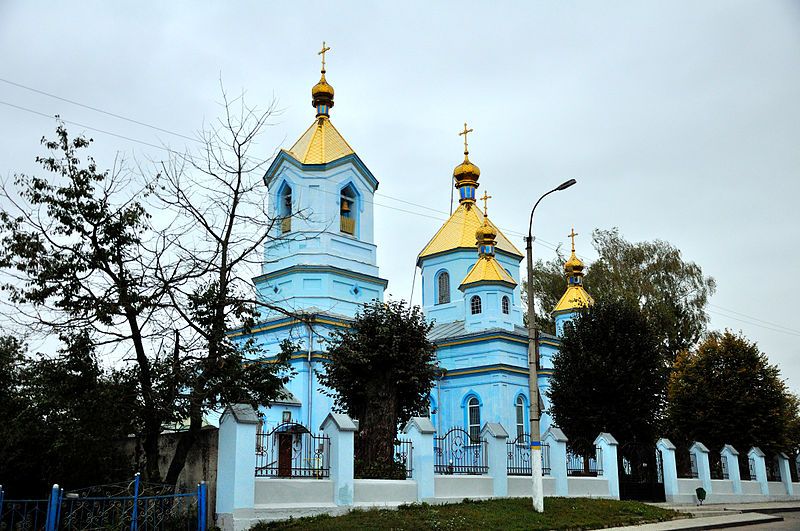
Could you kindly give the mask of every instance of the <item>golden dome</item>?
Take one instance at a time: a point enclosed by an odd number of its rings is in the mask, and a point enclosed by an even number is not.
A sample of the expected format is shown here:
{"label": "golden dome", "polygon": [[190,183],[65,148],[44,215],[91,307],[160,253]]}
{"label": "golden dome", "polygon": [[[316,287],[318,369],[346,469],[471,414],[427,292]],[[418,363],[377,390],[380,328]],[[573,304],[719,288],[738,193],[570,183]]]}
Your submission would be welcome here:
{"label": "golden dome", "polygon": [[476,242],[478,246],[487,245],[495,245],[496,243],[497,232],[488,221],[488,218],[484,217],[484,223],[477,229],[475,234],[476,238]]}
{"label": "golden dome", "polygon": [[317,109],[321,105],[326,105],[328,108],[333,107],[334,90],[332,86],[326,82],[325,71],[322,71],[320,80],[312,89],[312,106]]}
{"label": "golden dome", "polygon": [[464,160],[462,163],[455,167],[453,175],[457,182],[458,183],[468,181],[477,182],[480,175],[480,170],[477,166],[470,162],[466,153]]}
{"label": "golden dome", "polygon": [[582,261],[578,258],[573,249],[573,251],[570,257],[564,265],[565,272],[568,277],[581,276],[584,268],[585,267]]}

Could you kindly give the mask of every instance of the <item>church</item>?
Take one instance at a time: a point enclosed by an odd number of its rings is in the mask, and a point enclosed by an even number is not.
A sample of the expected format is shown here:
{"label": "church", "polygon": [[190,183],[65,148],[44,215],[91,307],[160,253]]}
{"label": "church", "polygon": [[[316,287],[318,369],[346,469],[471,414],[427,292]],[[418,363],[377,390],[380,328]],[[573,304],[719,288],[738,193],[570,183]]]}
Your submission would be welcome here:
{"label": "church", "polygon": [[[315,432],[334,404],[332,399],[321,391],[317,376],[326,362],[325,341],[336,328],[347,327],[363,302],[382,301],[388,281],[380,277],[377,265],[373,197],[380,183],[330,120],[334,102],[334,89],[326,79],[325,54],[329,49],[323,45],[321,78],[312,89],[312,104],[316,113],[313,122],[291,147],[280,150],[263,177],[268,188],[270,217],[276,220],[271,237],[265,245],[261,273],[253,279],[259,297],[273,305],[304,316],[302,320],[277,311],[263,312],[259,323],[247,335],[235,334],[237,340],[254,339],[261,347],[267,361],[279,352],[281,342],[288,338],[301,347],[290,357],[295,376],[286,384],[285,397],[262,409],[265,431],[291,420]],[[527,330],[523,325],[520,271],[523,254],[488,218],[488,193],[479,198],[480,170],[469,158],[466,123],[464,127],[464,158],[452,174],[460,203],[450,217],[422,248],[416,262],[422,278],[422,310],[434,326],[429,337],[436,345],[438,362],[443,370],[430,395],[430,417],[439,434],[458,426],[477,438],[485,422],[502,423],[512,440],[527,432],[528,389]],[[544,407],[540,425],[543,434],[551,424],[546,393],[564,323],[592,300],[582,286],[583,264],[575,254],[573,230],[571,256],[565,264],[565,293],[553,310],[556,320],[556,335],[540,334],[539,386]]]}

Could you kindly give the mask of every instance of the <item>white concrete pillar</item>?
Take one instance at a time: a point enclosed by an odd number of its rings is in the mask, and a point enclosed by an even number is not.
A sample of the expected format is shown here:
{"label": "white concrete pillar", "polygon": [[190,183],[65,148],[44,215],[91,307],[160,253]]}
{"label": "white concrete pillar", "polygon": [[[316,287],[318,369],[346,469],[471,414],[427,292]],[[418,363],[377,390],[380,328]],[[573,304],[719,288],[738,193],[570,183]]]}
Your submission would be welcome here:
{"label": "white concrete pillar", "polygon": [[320,430],[330,438],[330,477],[333,483],[334,491],[334,504],[342,506],[349,506],[354,504],[354,436],[358,426],[348,415],[339,413],[329,413],[320,426]]}
{"label": "white concrete pillar", "polygon": [[417,484],[417,500],[421,502],[431,501],[435,496],[434,461],[434,436],[436,431],[429,417],[412,417],[403,428],[403,433],[409,436],[412,443],[412,478]]}
{"label": "white concrete pillar", "polygon": [[726,463],[726,467],[728,472],[728,476],[732,483],[734,494],[742,494],[742,485],[738,459],[739,453],[733,446],[727,444],[723,446],[721,453],[721,458]]}
{"label": "white concrete pillar", "polygon": [[619,475],[617,451],[618,443],[614,437],[608,433],[600,433],[594,442],[595,446],[601,451],[602,457],[603,478],[607,478],[610,496],[615,499],[619,499]]}
{"label": "white concrete pillar", "polygon": [[481,439],[487,442],[486,449],[487,453],[488,473],[492,478],[493,482],[493,497],[506,497],[508,494],[508,455],[507,444],[508,434],[501,424],[492,422],[487,422],[484,426],[481,432]]}
{"label": "white concrete pillar", "polygon": [[757,447],[752,447],[748,453],[748,458],[754,460],[755,480],[759,483],[761,491],[764,496],[769,495],[769,489],[766,475],[765,454]]}
{"label": "white concrete pillar", "polygon": [[787,495],[792,496],[793,494],[793,487],[791,478],[790,463],[790,458],[784,453],[782,452],[778,454],[778,463],[781,480],[784,485]]}
{"label": "white concrete pillar", "polygon": [[701,443],[696,441],[692,445],[689,450],[690,454],[694,455],[697,467],[698,475],[698,479],[700,479],[702,486],[705,490],[707,495],[712,494],[712,489],[709,458],[709,451],[707,447]]}
{"label": "white concrete pillar", "polygon": [[677,469],[676,458],[676,447],[668,438],[662,438],[657,441],[656,446],[657,450],[661,452],[662,471],[666,502],[673,501],[678,494]]}
{"label": "white concrete pillar", "polygon": [[220,426],[218,434],[217,480],[216,491],[216,513],[223,529],[242,528],[235,521],[245,520],[244,528],[249,528],[249,523],[253,513],[255,502],[256,437],[258,421],[258,417],[255,411],[250,405],[236,404],[225,409],[220,419]]}
{"label": "white concrete pillar", "polygon": [[550,472],[550,476],[555,480],[555,492],[556,496],[567,497],[569,494],[568,487],[567,464],[567,438],[561,429],[552,425],[544,434],[542,438],[542,443],[548,445]]}

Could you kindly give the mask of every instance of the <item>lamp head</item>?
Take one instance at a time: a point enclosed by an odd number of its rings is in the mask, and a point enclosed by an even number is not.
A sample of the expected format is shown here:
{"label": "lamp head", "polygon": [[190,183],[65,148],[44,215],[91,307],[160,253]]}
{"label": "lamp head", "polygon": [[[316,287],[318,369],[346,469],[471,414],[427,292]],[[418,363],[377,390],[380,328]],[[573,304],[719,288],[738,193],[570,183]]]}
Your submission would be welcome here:
{"label": "lamp head", "polygon": [[575,179],[570,179],[557,187],[556,190],[561,191],[566,189],[573,185],[577,182]]}

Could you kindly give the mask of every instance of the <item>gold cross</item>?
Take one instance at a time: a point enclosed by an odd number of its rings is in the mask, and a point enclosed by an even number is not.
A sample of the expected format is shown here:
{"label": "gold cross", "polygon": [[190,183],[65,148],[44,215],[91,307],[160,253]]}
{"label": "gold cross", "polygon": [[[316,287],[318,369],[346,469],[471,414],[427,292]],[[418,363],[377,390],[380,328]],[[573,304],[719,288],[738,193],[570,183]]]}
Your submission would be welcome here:
{"label": "gold cross", "polygon": [[473,131],[473,129],[469,129],[467,128],[467,124],[465,121],[464,126],[464,130],[458,134],[460,135],[458,136],[464,136],[464,154],[467,155],[468,153],[468,148],[467,137],[468,133],[474,132]]}
{"label": "gold cross", "polygon": [[325,70],[325,54],[326,52],[331,50],[331,48],[330,47],[326,47],[326,44],[324,40],[321,51],[317,54],[322,56],[322,71],[324,74]]}
{"label": "gold cross", "polygon": [[571,237],[572,243],[572,251],[574,254],[575,250],[575,246],[574,239],[578,234],[574,232],[574,226],[571,230],[571,233],[567,236],[570,237]]}
{"label": "gold cross", "polygon": [[484,215],[488,217],[488,208],[487,204],[488,200],[492,198],[492,196],[488,195],[488,191],[485,191],[483,196],[478,199],[483,200],[484,204]]}

